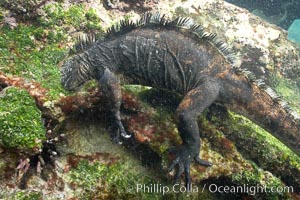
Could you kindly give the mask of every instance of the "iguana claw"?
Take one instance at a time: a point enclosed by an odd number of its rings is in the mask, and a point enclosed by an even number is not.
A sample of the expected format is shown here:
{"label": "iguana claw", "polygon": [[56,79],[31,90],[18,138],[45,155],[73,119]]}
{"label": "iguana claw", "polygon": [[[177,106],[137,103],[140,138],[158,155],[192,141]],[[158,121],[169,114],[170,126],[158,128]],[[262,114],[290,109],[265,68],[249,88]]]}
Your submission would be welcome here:
{"label": "iguana claw", "polygon": [[128,133],[124,131],[123,133],[122,131],[120,135],[124,138],[129,139],[127,138],[131,138],[131,135],[130,134],[126,134]]}
{"label": "iguana claw", "polygon": [[190,150],[192,149],[187,147],[183,145],[177,148],[173,148],[168,150],[169,153],[177,155],[176,156],[176,157],[171,163],[168,169],[169,173],[171,171],[177,166],[174,178],[174,182],[176,183],[180,182],[180,178],[183,173],[185,174],[185,185],[188,191],[191,189],[191,182],[190,169],[190,165],[192,160],[195,160],[196,163],[205,166],[212,166],[212,163],[206,161],[199,158],[198,152],[194,153]]}
{"label": "iguana claw", "polygon": [[113,141],[119,144],[122,144],[122,141],[120,140],[120,136],[122,136],[122,138],[129,139],[127,138],[131,138],[131,134],[129,134],[126,132],[124,127],[121,121],[118,120],[116,121],[117,129],[115,136],[114,134]]}
{"label": "iguana claw", "polygon": [[122,137],[127,139],[131,137],[131,135],[126,132],[124,127],[121,121],[119,120],[116,121],[116,122],[118,129],[118,134],[117,132],[118,136],[121,135]]}
{"label": "iguana claw", "polygon": [[194,159],[195,162],[200,165],[204,166],[208,166],[209,167],[213,165],[213,163],[200,159],[198,156],[195,156]]}

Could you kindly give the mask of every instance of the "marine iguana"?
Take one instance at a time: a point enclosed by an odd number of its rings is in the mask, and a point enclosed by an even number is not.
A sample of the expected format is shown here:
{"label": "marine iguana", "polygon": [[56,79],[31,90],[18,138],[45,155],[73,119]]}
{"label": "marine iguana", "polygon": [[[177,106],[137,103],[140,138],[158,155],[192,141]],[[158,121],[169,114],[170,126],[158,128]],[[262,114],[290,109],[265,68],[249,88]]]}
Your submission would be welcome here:
{"label": "marine iguana", "polygon": [[183,98],[176,111],[177,126],[183,143],[169,152],[175,153],[176,157],[170,164],[169,171],[178,166],[175,176],[175,182],[180,179],[181,174],[185,173],[185,182],[188,187],[191,183],[190,172],[190,165],[193,160],[200,165],[211,166],[210,162],[200,159],[199,155],[201,143],[197,121],[197,117],[208,107],[215,102],[221,103],[228,108],[249,118],[266,129],[298,154],[300,154],[300,116],[290,109],[287,103],[280,98],[276,93],[261,80],[256,78],[254,74],[247,70],[240,67],[235,60],[235,56],[232,50],[225,44],[216,38],[215,34],[207,33],[200,25],[192,23],[190,19],[178,17],[174,20],[169,20],[158,14],[145,13],[138,22],[123,20],[118,25],[109,29],[105,37],[93,43],[90,48],[86,49],[67,60],[62,67],[62,84],[66,90],[74,90],[90,79],[98,80],[111,102],[110,107],[114,117],[115,123],[119,130],[116,136],[118,141],[120,135],[126,138],[130,136],[126,132],[122,124],[120,115],[121,95],[121,89],[118,78],[121,74],[129,84],[138,84],[170,90],[181,94]]}

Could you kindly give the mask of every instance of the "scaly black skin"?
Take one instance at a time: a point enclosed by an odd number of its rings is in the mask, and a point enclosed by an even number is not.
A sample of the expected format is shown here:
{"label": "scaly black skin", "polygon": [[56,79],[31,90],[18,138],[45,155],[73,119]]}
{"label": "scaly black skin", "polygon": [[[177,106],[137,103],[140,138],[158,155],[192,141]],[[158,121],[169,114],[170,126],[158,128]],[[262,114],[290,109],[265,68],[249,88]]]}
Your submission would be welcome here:
{"label": "scaly black skin", "polygon": [[169,28],[140,27],[119,36],[96,42],[92,47],[68,61],[64,64],[62,81],[65,88],[72,90],[76,88],[88,79],[94,78],[98,80],[111,103],[111,110],[115,118],[115,123],[119,130],[115,140],[119,142],[119,134],[126,138],[129,137],[122,124],[120,115],[121,95],[121,87],[117,77],[121,75],[129,84],[138,84],[167,89],[179,93],[184,96],[176,111],[177,126],[182,140],[182,145],[169,151],[176,154],[176,159],[170,164],[169,171],[178,166],[174,181],[179,181],[181,174],[184,173],[187,188],[191,185],[190,170],[190,165],[193,160],[200,165],[211,166],[211,163],[199,158],[200,144],[199,130],[197,122],[197,117],[214,102],[218,101],[228,107],[248,117],[269,130],[277,137],[299,154],[300,150],[300,126],[286,110],[273,100],[271,96],[257,86],[250,83],[248,78],[238,74],[217,47],[204,38],[200,39],[187,32]]}

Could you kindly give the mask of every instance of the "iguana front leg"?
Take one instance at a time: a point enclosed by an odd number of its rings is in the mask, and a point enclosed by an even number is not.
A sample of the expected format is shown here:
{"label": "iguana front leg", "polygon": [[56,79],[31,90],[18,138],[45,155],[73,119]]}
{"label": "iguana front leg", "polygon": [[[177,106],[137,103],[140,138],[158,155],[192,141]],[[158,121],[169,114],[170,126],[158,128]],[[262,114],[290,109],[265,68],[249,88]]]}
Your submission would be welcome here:
{"label": "iguana front leg", "polygon": [[175,176],[175,182],[179,181],[181,174],[185,173],[185,179],[186,187],[189,189],[191,185],[190,168],[190,164],[192,160],[201,165],[208,166],[213,164],[209,162],[199,158],[200,146],[200,142],[199,130],[197,121],[197,117],[209,106],[215,101],[219,94],[219,90],[220,88],[218,82],[213,79],[208,79],[201,84],[201,85],[194,89],[188,92],[179,105],[176,112],[177,125],[180,135],[182,139],[182,143],[179,147],[171,149],[169,152],[175,154],[176,158],[172,162],[169,168],[169,171],[173,170],[177,165],[178,167]]}
{"label": "iguana front leg", "polygon": [[113,139],[115,142],[120,143],[120,135],[125,138],[129,138],[132,136],[128,134],[127,134],[121,121],[120,112],[120,107],[122,102],[122,98],[121,87],[119,83],[118,79],[109,69],[105,69],[103,74],[100,79],[101,90],[102,90],[106,97],[109,101],[108,105],[110,110],[112,113],[114,118],[114,122],[117,129],[117,132]]}

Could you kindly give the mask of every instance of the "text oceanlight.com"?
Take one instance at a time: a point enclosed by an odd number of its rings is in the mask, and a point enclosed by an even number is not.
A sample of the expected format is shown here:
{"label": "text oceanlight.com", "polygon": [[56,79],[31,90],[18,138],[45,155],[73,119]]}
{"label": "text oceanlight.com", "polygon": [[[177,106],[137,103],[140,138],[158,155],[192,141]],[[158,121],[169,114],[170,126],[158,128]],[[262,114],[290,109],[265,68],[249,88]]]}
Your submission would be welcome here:
{"label": "text oceanlight.com", "polygon": [[175,184],[172,186],[168,186],[161,184],[157,183],[155,184],[137,184],[136,187],[131,187],[127,188],[132,192],[143,193],[159,193],[163,194],[172,193],[195,193],[204,192],[204,190],[207,190],[212,193],[226,193],[230,194],[239,193],[246,193],[250,195],[254,195],[260,193],[293,193],[294,191],[293,187],[291,186],[279,186],[269,187],[261,185],[254,185],[256,186],[246,184],[235,186],[228,186],[213,184],[205,184],[201,186],[196,185],[192,185],[188,188],[180,184]]}

